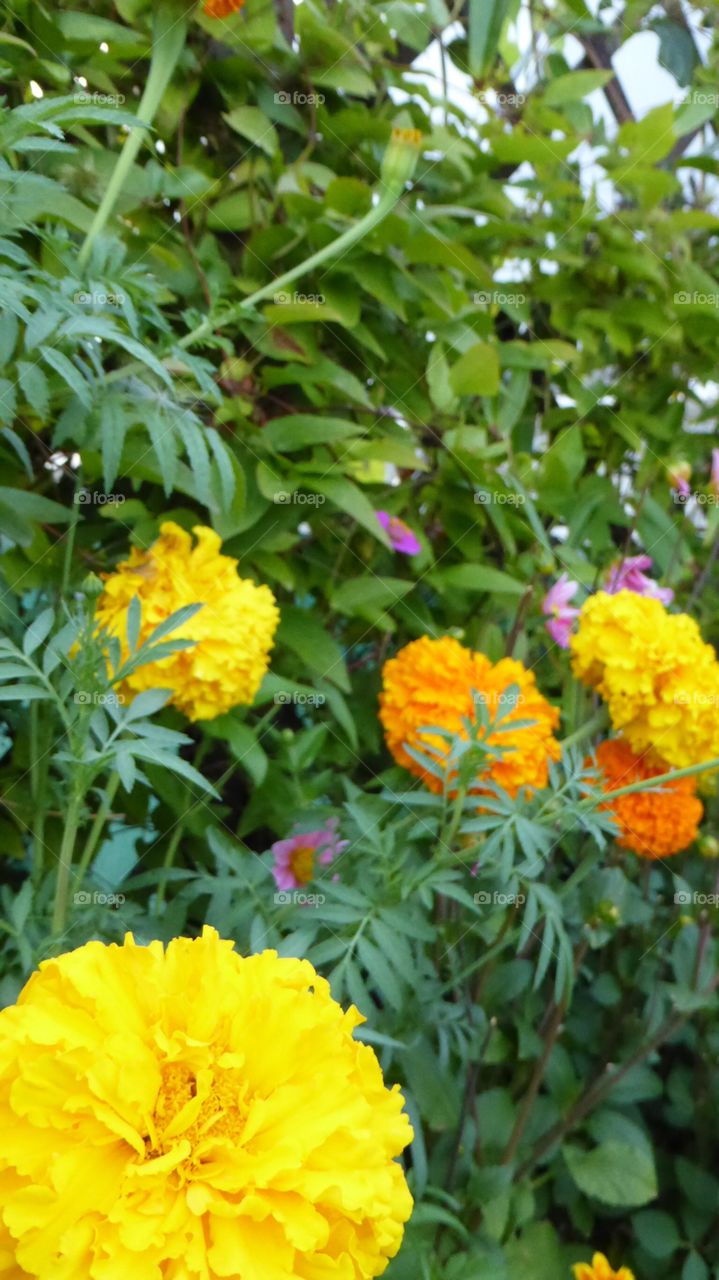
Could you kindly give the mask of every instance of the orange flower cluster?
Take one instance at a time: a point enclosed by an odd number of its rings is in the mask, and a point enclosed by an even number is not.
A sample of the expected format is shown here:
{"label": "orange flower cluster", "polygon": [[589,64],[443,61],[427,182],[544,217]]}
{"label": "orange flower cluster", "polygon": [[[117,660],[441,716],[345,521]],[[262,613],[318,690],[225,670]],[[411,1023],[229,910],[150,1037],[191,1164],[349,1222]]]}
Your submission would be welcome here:
{"label": "orange flower cluster", "polygon": [[423,750],[430,746],[444,752],[448,750],[447,740],[423,731],[429,726],[466,736],[463,720],[476,721],[479,702],[485,704],[491,720],[502,717],[502,726],[488,736],[487,744],[505,749],[501,757],[489,758],[484,776],[506,789],[513,797],[522,789],[534,790],[547,786],[548,760],[558,760],[561,747],[552,734],[559,721],[559,710],[548,703],[537,688],[534,675],[519,662],[508,657],[493,665],[485,655],[468,649],[451,637],[435,639],[425,636],[405,646],[396,656],[386,662],[383,672],[383,688],[380,698],[380,716],[388,747],[395,760],[437,792],[442,790],[441,782],[410,755],[406,747]]}
{"label": "orange flower cluster", "polygon": [[215,19],[220,19],[225,18],[241,10],[244,6],[245,0],[205,0],[203,7],[204,14],[210,18]]}
{"label": "orange flower cluster", "polygon": [[[684,850],[695,840],[704,809],[696,794],[696,783],[694,777],[685,777],[663,785],[661,790],[639,792],[622,796],[609,805],[602,806],[611,810],[620,828],[617,844],[646,858],[655,859],[670,856]],[[655,760],[651,764],[646,754],[638,757],[624,739],[616,738],[602,742],[596,750],[597,761],[606,781],[605,790],[610,791],[669,772],[669,766]]]}

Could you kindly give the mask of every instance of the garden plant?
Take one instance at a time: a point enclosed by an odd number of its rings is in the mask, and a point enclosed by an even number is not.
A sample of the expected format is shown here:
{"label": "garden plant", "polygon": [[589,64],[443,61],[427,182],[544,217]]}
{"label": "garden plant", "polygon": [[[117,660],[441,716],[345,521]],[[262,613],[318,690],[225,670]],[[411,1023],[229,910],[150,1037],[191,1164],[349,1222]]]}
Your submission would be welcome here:
{"label": "garden plant", "polygon": [[719,1280],[719,454],[716,365],[719,336],[719,6],[686,0],[4,0],[0,17],[0,1275],[8,1280],[667,1280]]}

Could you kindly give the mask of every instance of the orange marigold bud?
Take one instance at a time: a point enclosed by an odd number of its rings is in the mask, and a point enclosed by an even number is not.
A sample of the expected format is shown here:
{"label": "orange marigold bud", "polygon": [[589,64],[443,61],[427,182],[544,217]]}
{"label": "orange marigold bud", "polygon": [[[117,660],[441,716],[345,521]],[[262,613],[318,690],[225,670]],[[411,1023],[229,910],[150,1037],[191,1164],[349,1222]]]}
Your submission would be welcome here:
{"label": "orange marigold bud", "polygon": [[[617,842],[622,847],[632,850],[643,857],[652,859],[670,856],[684,850],[695,840],[704,809],[696,794],[696,786],[694,777],[685,777],[663,785],[661,790],[637,792],[622,796],[604,807],[611,810],[620,828]],[[623,738],[615,738],[601,743],[596,751],[597,762],[606,780],[605,790],[610,791],[666,773],[669,766],[647,755],[637,756]]]}

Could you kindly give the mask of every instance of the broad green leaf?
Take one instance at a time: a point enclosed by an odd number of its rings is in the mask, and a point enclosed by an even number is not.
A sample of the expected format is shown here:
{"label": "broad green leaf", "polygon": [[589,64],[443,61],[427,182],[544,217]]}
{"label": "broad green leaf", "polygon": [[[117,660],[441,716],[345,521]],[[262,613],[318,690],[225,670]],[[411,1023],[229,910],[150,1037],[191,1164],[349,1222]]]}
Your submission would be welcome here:
{"label": "broad green leaf", "polygon": [[563,1149],[564,1158],[572,1178],[579,1189],[585,1194],[605,1204],[624,1208],[644,1205],[655,1198],[658,1193],[657,1179],[653,1160],[647,1152],[618,1142],[609,1141],[602,1144],[589,1151],[585,1151],[573,1144],[566,1144]]}

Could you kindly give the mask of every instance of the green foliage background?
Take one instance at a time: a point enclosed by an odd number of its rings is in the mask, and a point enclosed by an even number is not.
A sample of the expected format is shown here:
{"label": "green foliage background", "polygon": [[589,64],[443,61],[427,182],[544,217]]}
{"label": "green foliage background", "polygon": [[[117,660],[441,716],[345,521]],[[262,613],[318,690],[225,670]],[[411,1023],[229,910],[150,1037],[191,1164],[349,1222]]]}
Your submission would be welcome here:
{"label": "green foliage background", "polygon": [[[0,552],[3,662],[24,649],[54,690],[4,705],[1,774],[3,997],[11,1001],[32,967],[54,949],[49,916],[65,816],[80,769],[90,788],[79,822],[92,862],[85,887],[124,895],[122,906],[75,909],[61,946],[100,936],[168,937],[208,921],[246,948],[307,955],[363,1013],[388,1077],[402,1081],[417,1134],[409,1160],[417,1208],[391,1280],[556,1280],[597,1246],[651,1280],[718,1277],[716,908],[675,905],[677,890],[712,894],[713,867],[695,850],[670,865],[641,866],[611,846],[611,827],[582,811],[577,781],[588,741],[568,752],[547,796],[522,807],[497,800],[482,832],[388,766],[376,714],[382,660],[412,637],[450,632],[496,659],[509,650],[536,670],[541,689],[563,709],[562,735],[579,735],[596,708],[569,677],[566,655],[548,641],[538,605],[563,570],[591,589],[618,554],[641,550],[717,645],[716,514],[710,483],[718,328],[716,5],[653,4],[531,3],[532,49],[521,57],[510,36],[520,5],[509,0],[325,0],[248,0],[244,11],[218,23],[196,12],[179,66],[108,224],[83,268],[77,257],[137,107],[151,50],[152,9],[140,0],[53,5],[15,0],[1,18],[0,69],[7,93],[0,120]],[[92,597],[96,580],[136,544],[148,546],[163,519],[213,525],[246,575],[271,584],[283,614],[272,666],[255,706],[194,727],[149,701],[139,727],[94,719],[96,760],[78,756],[84,714],[72,690],[107,688],[98,652],[66,677],[58,654]],[[335,814],[350,848],[320,910],[275,904],[266,850],[298,822],[311,826]],[[372,208],[393,124],[422,130],[424,152],[397,207],[357,245],[248,311],[236,304],[332,241]],[[637,120],[608,60],[628,41],[652,30],[678,96]],[[468,71],[477,101],[470,112],[413,62],[438,42],[443,69]],[[393,552],[374,511],[399,513],[421,537],[422,552],[410,560]],[[689,504],[674,500],[667,469],[682,459],[694,467]],[[107,792],[116,743],[135,765]],[[475,900],[484,893],[525,896],[525,906]],[[568,33],[582,49],[574,70],[563,56]],[[96,813],[110,824],[90,847]],[[717,807],[709,795],[705,830],[711,835]]]}

